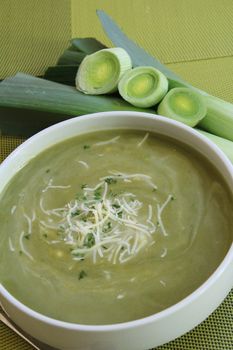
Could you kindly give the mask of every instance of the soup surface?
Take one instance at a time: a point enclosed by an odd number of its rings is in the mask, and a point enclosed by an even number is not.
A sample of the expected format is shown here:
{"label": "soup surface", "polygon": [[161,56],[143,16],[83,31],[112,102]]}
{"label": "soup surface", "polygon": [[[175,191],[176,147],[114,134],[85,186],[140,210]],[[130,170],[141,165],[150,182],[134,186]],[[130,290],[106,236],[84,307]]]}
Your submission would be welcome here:
{"label": "soup surface", "polygon": [[232,241],[232,199],[222,178],[211,164],[193,150],[170,139],[159,137],[155,134],[138,131],[114,130],[91,133],[73,138],[48,149],[30,161],[11,181],[1,197],[0,204],[0,281],[15,297],[33,309],[58,320],[88,324],[108,324],[128,321],[141,318],[163,310],[190,294],[206,280],[223,259]]}

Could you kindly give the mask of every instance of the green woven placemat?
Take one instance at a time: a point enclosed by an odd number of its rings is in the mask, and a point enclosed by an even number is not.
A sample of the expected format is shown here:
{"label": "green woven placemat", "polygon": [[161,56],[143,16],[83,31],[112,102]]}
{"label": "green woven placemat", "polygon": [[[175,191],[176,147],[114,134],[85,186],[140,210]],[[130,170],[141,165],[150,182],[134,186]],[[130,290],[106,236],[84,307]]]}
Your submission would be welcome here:
{"label": "green woven placemat", "polygon": [[0,79],[15,74],[19,71],[37,75],[43,74],[47,66],[55,64],[58,57],[68,45],[69,40],[71,36],[71,6],[69,0],[0,0]]}

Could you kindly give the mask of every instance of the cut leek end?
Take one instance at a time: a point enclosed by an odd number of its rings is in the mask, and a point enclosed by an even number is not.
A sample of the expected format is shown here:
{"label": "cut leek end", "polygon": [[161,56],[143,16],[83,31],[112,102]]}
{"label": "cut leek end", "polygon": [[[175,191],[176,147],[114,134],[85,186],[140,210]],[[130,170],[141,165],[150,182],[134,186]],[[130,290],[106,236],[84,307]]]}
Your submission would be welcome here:
{"label": "cut leek end", "polygon": [[118,89],[121,96],[127,101],[133,105],[137,107],[141,107],[145,108],[153,106],[157,104],[164,96],[167,92],[168,88],[168,81],[164,74],[159,71],[153,67],[146,66],[144,67],[138,67],[131,70],[125,73],[121,79],[118,85]]}
{"label": "cut leek end", "polygon": [[104,94],[113,92],[117,90],[118,83],[121,77],[124,73],[132,68],[132,64],[131,59],[127,52],[121,48],[115,48],[111,49],[104,49],[86,57],[82,62],[77,73],[76,80],[76,88],[86,94],[95,95]]}
{"label": "cut leek end", "polygon": [[170,90],[161,102],[158,107],[157,113],[161,115],[181,122],[192,127],[198,124],[200,120],[204,118],[207,112],[207,108],[205,103],[203,99],[200,95],[188,88],[175,88]]}

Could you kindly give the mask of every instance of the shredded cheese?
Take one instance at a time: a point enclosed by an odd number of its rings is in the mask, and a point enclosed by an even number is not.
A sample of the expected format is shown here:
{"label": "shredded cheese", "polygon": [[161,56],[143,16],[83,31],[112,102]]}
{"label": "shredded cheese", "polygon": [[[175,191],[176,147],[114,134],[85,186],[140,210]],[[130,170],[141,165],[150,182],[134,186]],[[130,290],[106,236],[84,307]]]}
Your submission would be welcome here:
{"label": "shredded cheese", "polygon": [[93,146],[101,146],[110,144],[114,144],[115,143],[119,140],[120,136],[117,136],[109,140],[100,142],[94,144]]}
{"label": "shredded cheese", "polygon": [[137,144],[137,147],[140,147],[144,144],[142,143],[146,143],[145,142],[148,138],[149,137],[149,133],[146,133],[142,140]]}
{"label": "shredded cheese", "polygon": [[85,167],[83,168],[89,169],[89,165],[84,161],[80,160],[77,162]]}
{"label": "shredded cheese", "polygon": [[[153,182],[151,176],[141,173],[129,174],[116,171],[110,171],[108,176],[101,177],[96,185],[92,187],[82,186],[83,194],[68,203],[62,208],[47,209],[44,205],[44,199],[43,194],[49,189],[58,187],[63,189],[69,186],[53,186],[51,180],[43,191],[40,200],[40,209],[43,214],[47,216],[47,220],[40,220],[40,224],[43,229],[55,230],[60,232],[58,239],[54,240],[45,239],[50,244],[55,244],[62,241],[71,246],[71,256],[74,261],[79,261],[88,258],[92,259],[94,264],[100,259],[105,259],[113,264],[124,263],[131,260],[142,250],[155,244],[155,233],[159,228],[164,236],[168,235],[162,220],[162,215],[173,195],[169,194],[165,202],[161,204],[157,200],[156,205],[153,202],[146,207],[142,202],[138,200],[136,194],[129,191],[122,191],[113,193],[114,184],[119,181],[128,182],[141,181],[147,184],[154,189],[158,188]],[[28,232],[31,232],[31,227],[29,223],[29,217],[25,215],[29,227]],[[107,141],[116,142],[118,138]],[[24,248],[21,237],[22,252]],[[148,136],[145,135],[144,142]],[[161,256],[166,254],[165,250]]]}

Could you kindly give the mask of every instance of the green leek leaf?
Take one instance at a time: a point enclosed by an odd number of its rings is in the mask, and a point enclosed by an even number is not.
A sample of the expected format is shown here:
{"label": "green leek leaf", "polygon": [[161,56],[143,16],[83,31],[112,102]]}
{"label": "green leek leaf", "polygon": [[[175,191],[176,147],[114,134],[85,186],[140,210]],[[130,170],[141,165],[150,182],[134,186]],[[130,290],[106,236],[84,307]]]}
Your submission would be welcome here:
{"label": "green leek leaf", "polygon": [[57,65],[79,65],[86,56],[86,54],[82,52],[75,51],[70,49],[66,49],[68,50],[65,50],[63,54],[62,54],[58,60]]}
{"label": "green leek leaf", "polygon": [[45,80],[21,73],[17,73],[16,76],[6,79],[0,83],[0,106],[4,106],[20,108],[21,107],[31,109],[49,111],[59,113],[66,113],[69,115],[79,115],[101,111],[120,110],[138,110],[152,112],[147,109],[139,109],[132,106],[120,98],[116,97],[102,96],[91,96],[83,94],[72,87]]}
{"label": "green leek leaf", "polygon": [[68,85],[75,86],[75,79],[78,69],[79,66],[77,65],[59,65],[57,66],[52,66],[47,69],[43,77],[44,77],[44,79],[60,83]]}
{"label": "green leek leaf", "polygon": [[107,47],[100,42],[94,38],[73,38],[71,41],[72,46],[78,50],[86,54],[91,54],[97,51],[107,48]]}

